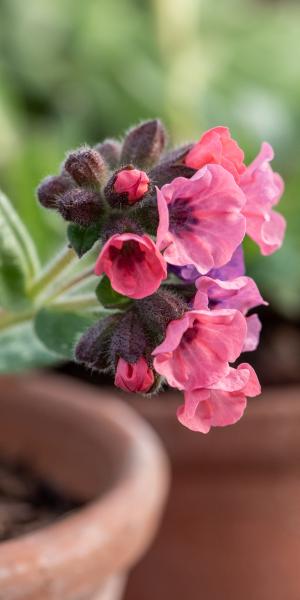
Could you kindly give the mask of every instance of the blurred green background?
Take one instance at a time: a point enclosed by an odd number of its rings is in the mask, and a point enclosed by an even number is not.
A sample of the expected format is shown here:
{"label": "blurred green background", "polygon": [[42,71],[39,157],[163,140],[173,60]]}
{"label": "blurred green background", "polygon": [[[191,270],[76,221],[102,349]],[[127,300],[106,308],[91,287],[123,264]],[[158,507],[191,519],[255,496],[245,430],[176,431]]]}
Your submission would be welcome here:
{"label": "blurred green background", "polygon": [[11,198],[35,239],[42,259],[46,260],[63,239],[63,226],[59,218],[39,208],[34,197],[34,191],[40,179],[49,173],[56,172],[67,150],[85,142],[92,144],[107,136],[118,136],[133,123],[145,118],[159,116],[165,121],[175,142],[199,138],[203,130],[218,124],[227,124],[246,152],[247,160],[251,160],[258,151],[262,140],[270,140],[276,151],[275,167],[285,178],[287,189],[279,209],[288,219],[287,237],[283,249],[272,257],[262,259],[252,243],[247,244],[248,269],[279,313],[292,319],[300,317],[300,251],[298,195],[300,184],[299,155],[300,119],[300,81],[299,74],[300,36],[300,3],[287,1],[213,0],[51,0],[0,0],[0,186]]}

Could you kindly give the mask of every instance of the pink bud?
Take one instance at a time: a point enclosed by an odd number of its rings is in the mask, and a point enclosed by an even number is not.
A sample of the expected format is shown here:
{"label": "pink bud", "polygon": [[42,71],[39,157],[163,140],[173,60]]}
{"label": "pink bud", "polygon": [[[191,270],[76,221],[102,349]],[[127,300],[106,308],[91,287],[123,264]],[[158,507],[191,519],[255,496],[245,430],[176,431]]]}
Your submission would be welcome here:
{"label": "pink bud", "polygon": [[113,186],[115,193],[122,194],[126,193],[128,196],[128,200],[129,204],[133,204],[145,195],[148,190],[149,186],[149,178],[145,172],[137,169],[122,169],[117,175]]}
{"label": "pink bud", "polygon": [[151,368],[147,364],[145,358],[141,357],[134,363],[128,363],[123,358],[119,358],[115,376],[115,385],[123,390],[127,392],[148,392],[154,383],[154,374]]}

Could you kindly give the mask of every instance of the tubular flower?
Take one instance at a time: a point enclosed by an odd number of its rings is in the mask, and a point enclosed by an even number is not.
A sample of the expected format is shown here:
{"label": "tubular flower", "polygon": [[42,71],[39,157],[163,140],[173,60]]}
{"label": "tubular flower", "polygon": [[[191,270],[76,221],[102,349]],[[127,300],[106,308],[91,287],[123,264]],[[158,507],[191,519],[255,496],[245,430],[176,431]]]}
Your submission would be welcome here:
{"label": "tubular flower", "polygon": [[239,311],[226,309],[213,311],[207,310],[195,310],[189,311],[180,319],[171,321],[167,327],[165,340],[153,351],[155,370],[167,379],[169,385],[181,389],[190,390],[201,387],[206,387],[214,383],[227,374],[229,367],[228,363],[236,360],[242,350],[247,330],[245,318]]}
{"label": "tubular flower", "polygon": [[[201,277],[197,280],[196,285],[198,289],[194,302],[194,308],[198,309],[203,308],[219,309],[222,308],[240,310],[244,316],[250,310],[258,306],[268,304],[263,299],[253,279],[249,277],[243,276],[229,281],[215,280],[209,277]],[[250,351],[255,350],[259,342],[259,337],[261,328],[261,324],[258,316],[254,314],[246,318],[247,328],[247,333],[242,351]]]}
{"label": "tubular flower", "polygon": [[185,400],[183,405],[178,408],[177,413],[178,420],[185,426],[194,431],[198,431],[207,434],[212,426],[226,426],[236,423],[242,416],[246,407],[247,401],[247,397],[253,397],[260,394],[260,385],[254,370],[248,363],[241,363],[237,369],[230,368],[226,375],[208,388],[197,389],[185,392]]}
{"label": "tubular flower", "polygon": [[190,180],[182,177],[174,179],[172,183],[164,185],[161,190],[157,190],[157,196],[159,215],[159,225],[157,233],[157,239],[158,247],[164,251],[164,257],[167,262],[173,265],[184,266],[190,264],[194,265],[200,274],[205,274],[213,268],[221,267],[230,261],[234,252],[243,240],[245,233],[245,217],[240,213],[245,203],[245,196],[232,177],[224,168],[218,165],[209,165],[198,171]]}
{"label": "tubular flower", "polygon": [[100,275],[104,272],[109,278],[113,289],[122,294],[131,298],[138,299],[143,298],[152,294],[159,288],[162,280],[166,278],[167,274],[166,264],[163,257],[150,237],[146,235],[139,235],[131,233],[114,234],[104,245],[95,265],[95,271],[96,275]]}
{"label": "tubular flower", "polygon": [[228,127],[219,126],[211,129],[204,133],[201,138],[192,148],[185,157],[185,164],[190,167],[198,169],[208,164],[219,164],[232,174],[238,183],[241,174],[245,171],[244,158],[244,153],[235,140],[232,139]]}
{"label": "tubular flower", "polygon": [[262,255],[270,255],[281,247],[283,241],[286,225],[285,220],[282,215],[272,210],[272,207],[278,203],[284,190],[284,184],[282,179],[278,173],[274,173],[269,163],[274,157],[274,153],[272,148],[268,143],[263,143],[260,152],[254,161],[250,165],[242,176],[240,181],[240,185],[246,197],[246,203],[243,209],[243,213],[246,218],[246,233],[259,245]]}
{"label": "tubular flower", "polygon": [[[214,279],[219,279],[227,281],[243,275],[245,274],[245,266],[242,245],[240,245],[234,252],[230,261],[220,268],[212,269],[206,275]],[[188,283],[195,282],[201,275],[193,265],[186,265],[182,267],[171,266],[170,270],[176,274],[179,277]]]}

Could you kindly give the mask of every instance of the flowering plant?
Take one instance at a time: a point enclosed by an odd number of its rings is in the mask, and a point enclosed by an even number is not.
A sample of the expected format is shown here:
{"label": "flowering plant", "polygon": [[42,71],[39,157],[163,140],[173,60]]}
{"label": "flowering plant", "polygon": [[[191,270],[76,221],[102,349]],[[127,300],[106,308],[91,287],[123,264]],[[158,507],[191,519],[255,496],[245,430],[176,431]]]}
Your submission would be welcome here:
{"label": "flowering plant", "polygon": [[[253,350],[258,346],[261,324],[253,309],[265,302],[253,280],[245,275],[242,244],[246,233],[257,243],[263,255],[270,255],[281,246],[285,228],[284,218],[273,209],[283,193],[283,180],[269,165],[274,155],[271,146],[265,142],[256,158],[248,167],[244,163],[244,154],[226,127],[216,127],[206,132],[199,141],[173,149],[166,149],[166,131],[158,120],[144,122],[130,130],[122,141],[107,140],[92,148],[84,146],[68,155],[58,175],[48,177],[38,186],[37,195],[43,207],[57,211],[67,222],[68,249],[43,271],[33,275],[27,296],[31,299],[30,318],[34,318],[36,334],[47,348],[59,355],[70,357],[92,369],[112,373],[116,386],[126,391],[153,394],[165,383],[184,392],[184,403],[177,410],[178,421],[192,430],[207,433],[211,427],[233,424],[243,415],[247,398],[260,394],[260,386],[253,368],[247,363],[235,364],[242,352]],[[13,317],[7,308],[2,315],[2,326]],[[75,256],[80,258],[78,271],[73,273]],[[66,275],[71,267],[72,279]]]}

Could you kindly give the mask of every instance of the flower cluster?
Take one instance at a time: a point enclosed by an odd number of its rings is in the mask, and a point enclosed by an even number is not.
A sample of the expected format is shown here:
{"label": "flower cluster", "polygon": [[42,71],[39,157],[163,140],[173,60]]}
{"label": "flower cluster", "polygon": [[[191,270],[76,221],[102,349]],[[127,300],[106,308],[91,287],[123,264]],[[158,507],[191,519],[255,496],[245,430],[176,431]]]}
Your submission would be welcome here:
{"label": "flower cluster", "polygon": [[64,162],[60,175],[45,179],[38,188],[38,198],[43,206],[58,210],[64,219],[70,222],[68,233],[70,243],[80,256],[93,246],[99,247],[94,273],[101,278],[96,296],[101,299],[101,289],[111,290],[113,310],[86,331],[75,347],[75,359],[91,368],[113,373],[116,386],[129,392],[154,393],[166,382],[184,393],[184,402],[177,412],[178,420],[188,428],[205,433],[212,427],[233,424],[243,415],[247,398],[260,394],[260,386],[253,368],[247,363],[236,363],[242,352],[254,350],[258,346],[261,324],[253,309],[265,303],[254,281],[245,275],[242,243],[246,234],[258,245],[263,255],[270,255],[282,245],[285,227],[284,218],[273,209],[283,193],[283,180],[272,169],[273,149],[265,142],[256,158],[248,167],[244,162],[244,153],[226,127],[216,127],[206,132],[198,142],[168,151],[165,129],[158,120],[145,122],[130,130],[122,141],[107,140],[93,148],[85,147],[71,153]]}

